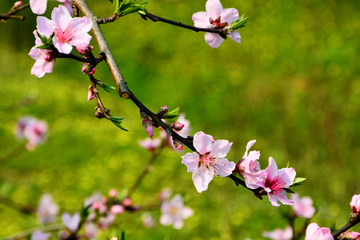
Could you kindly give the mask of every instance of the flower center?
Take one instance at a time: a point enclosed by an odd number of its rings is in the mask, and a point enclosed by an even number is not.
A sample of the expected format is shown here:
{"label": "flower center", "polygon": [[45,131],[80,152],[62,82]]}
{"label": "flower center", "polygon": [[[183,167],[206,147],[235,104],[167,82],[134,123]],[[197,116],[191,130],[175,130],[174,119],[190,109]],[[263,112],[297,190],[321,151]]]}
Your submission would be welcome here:
{"label": "flower center", "polygon": [[201,165],[208,166],[206,167],[214,165],[213,159],[210,154],[210,152],[207,153],[203,155],[200,155],[199,167]]}
{"label": "flower center", "polygon": [[285,186],[285,183],[283,179],[278,176],[277,176],[272,179],[268,181],[266,181],[265,186],[265,187],[270,188],[272,192],[275,192],[282,191]]}
{"label": "flower center", "polygon": [[225,22],[221,23],[221,16],[218,16],[215,20],[210,17],[209,19],[210,25],[211,23],[211,28],[216,29],[220,29],[226,26],[227,24],[227,22]]}
{"label": "flower center", "polygon": [[171,207],[170,208],[170,213],[173,215],[177,215],[178,211],[178,208],[177,208],[173,206]]}
{"label": "flower center", "polygon": [[60,28],[55,30],[55,34],[59,41],[59,42],[64,43],[65,43],[71,40],[73,35],[69,30],[70,28],[70,23],[67,28],[64,30],[63,30]]}

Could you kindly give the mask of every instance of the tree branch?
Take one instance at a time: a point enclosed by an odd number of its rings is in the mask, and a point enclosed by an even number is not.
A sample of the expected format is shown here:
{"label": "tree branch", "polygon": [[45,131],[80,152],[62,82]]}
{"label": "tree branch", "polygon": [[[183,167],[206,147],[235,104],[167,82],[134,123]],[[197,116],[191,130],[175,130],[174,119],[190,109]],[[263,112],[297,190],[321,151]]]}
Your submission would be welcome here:
{"label": "tree branch", "polygon": [[122,74],[111,52],[102,32],[97,21],[98,18],[95,16],[87,5],[84,0],[73,0],[73,4],[81,11],[83,15],[91,19],[93,23],[92,31],[94,35],[95,40],[97,41],[100,52],[104,52],[106,56],[105,60],[111,73],[116,85],[118,89],[119,96],[128,100],[130,93],[129,89],[127,87]]}

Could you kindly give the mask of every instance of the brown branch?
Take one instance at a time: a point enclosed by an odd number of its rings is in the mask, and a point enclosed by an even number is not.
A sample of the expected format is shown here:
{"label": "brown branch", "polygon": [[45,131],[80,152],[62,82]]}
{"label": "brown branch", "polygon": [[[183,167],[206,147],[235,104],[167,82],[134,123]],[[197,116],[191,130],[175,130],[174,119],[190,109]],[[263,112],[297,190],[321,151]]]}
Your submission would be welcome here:
{"label": "brown branch", "polygon": [[351,215],[350,214],[350,219],[348,223],[340,229],[331,235],[335,238],[333,239],[337,239],[341,234],[342,233],[346,231],[360,222],[360,215],[357,215],[356,218],[352,219]]}
{"label": "brown branch", "polygon": [[105,54],[104,53],[100,53],[96,58],[88,58],[80,57],[70,53],[71,54],[67,54],[59,53],[57,55],[56,53],[56,58],[70,58],[78,61],[83,62],[89,63],[96,66],[99,63],[106,58]]}
{"label": "brown branch", "polygon": [[102,32],[97,21],[98,18],[95,16],[87,5],[84,0],[73,0],[73,4],[81,11],[83,15],[91,19],[93,23],[92,31],[94,35],[95,40],[97,41],[100,52],[104,52],[106,56],[105,60],[111,73],[116,85],[118,89],[119,96],[123,98],[128,99],[130,95],[130,91],[127,87],[121,72],[111,52]]}
{"label": "brown branch", "polygon": [[29,7],[30,5],[28,4],[30,3],[26,4],[11,10],[9,12],[5,14],[0,14],[0,20],[3,22],[5,22],[6,19],[18,19],[23,21],[24,19],[25,21],[25,16],[21,16],[13,15],[18,12],[19,12],[19,11]]}

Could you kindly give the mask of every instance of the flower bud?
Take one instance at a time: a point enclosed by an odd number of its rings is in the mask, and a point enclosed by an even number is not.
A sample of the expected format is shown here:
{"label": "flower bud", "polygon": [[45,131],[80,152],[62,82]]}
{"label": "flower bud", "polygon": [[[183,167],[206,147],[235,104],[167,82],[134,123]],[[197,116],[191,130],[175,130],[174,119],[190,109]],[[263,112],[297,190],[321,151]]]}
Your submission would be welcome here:
{"label": "flower bud", "polygon": [[350,206],[353,213],[358,214],[360,211],[360,194],[358,195],[355,194],[355,196],[354,194],[350,203]]}
{"label": "flower bud", "polygon": [[21,2],[23,1],[18,1],[14,3],[13,8],[14,9],[21,7],[23,3]]}
{"label": "flower bud", "polygon": [[177,131],[181,131],[184,127],[186,125],[178,122],[176,122],[171,124],[170,123],[170,127],[176,130]]}
{"label": "flower bud", "polygon": [[88,101],[89,101],[93,99],[94,99],[95,95],[95,93],[94,88],[90,85],[88,92],[87,102]]}
{"label": "flower bud", "polygon": [[347,231],[343,233],[339,236],[339,239],[346,240],[358,240],[360,236],[360,233],[351,231]]}
{"label": "flower bud", "polygon": [[120,214],[124,212],[125,210],[125,208],[121,205],[113,205],[110,210],[113,214]]}
{"label": "flower bud", "polygon": [[306,232],[305,240],[334,240],[334,239],[329,228],[322,227],[324,228],[319,227],[316,223],[312,223],[307,227]]}
{"label": "flower bud", "polygon": [[117,190],[113,189],[112,188],[109,192],[109,196],[115,198],[117,195],[118,194]]}
{"label": "flower bud", "polygon": [[158,113],[158,114],[160,117],[161,119],[168,111],[168,107],[166,106],[162,106],[164,107],[161,107]]}
{"label": "flower bud", "polygon": [[130,198],[128,197],[124,199],[122,203],[122,205],[126,207],[131,206],[131,202],[132,203]]}
{"label": "flower bud", "polygon": [[142,112],[141,113],[141,118],[142,124],[145,130],[148,134],[151,139],[153,138],[154,132],[151,118],[149,116],[148,117],[146,113]]}
{"label": "flower bud", "polygon": [[90,74],[94,74],[96,70],[94,66],[92,64],[88,63],[83,63],[82,68],[82,72],[87,75]]}
{"label": "flower bud", "polygon": [[179,141],[176,139],[175,140],[174,138],[173,143],[176,149],[181,150],[183,150],[183,144]]}

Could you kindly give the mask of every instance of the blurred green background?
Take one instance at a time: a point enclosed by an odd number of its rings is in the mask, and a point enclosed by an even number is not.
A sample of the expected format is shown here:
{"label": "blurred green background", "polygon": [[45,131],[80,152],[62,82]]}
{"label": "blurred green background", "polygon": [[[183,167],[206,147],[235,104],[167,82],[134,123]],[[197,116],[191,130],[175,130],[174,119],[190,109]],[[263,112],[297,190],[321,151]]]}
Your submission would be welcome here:
{"label": "blurred green background", "polygon": [[[224,8],[234,7],[249,17],[248,27],[241,29],[242,44],[238,44],[228,39],[217,49],[210,48],[205,42],[203,33],[197,33],[165,24],[145,21],[136,14],[127,16],[113,23],[101,26],[109,45],[130,88],[138,98],[154,112],[166,104],[171,109],[179,107],[191,122],[192,135],[201,130],[217,139],[226,139],[234,143],[227,159],[238,162],[244,154],[246,143],[254,138],[258,141],[251,150],[261,150],[260,164],[265,169],[269,155],[275,158],[280,169],[289,162],[299,176],[308,178],[304,185],[292,189],[302,196],[311,196],[319,209],[313,220],[322,226],[339,228],[344,225],[350,212],[349,203],[353,194],[360,194],[359,158],[360,154],[360,1],[321,0],[239,1],[222,0]],[[94,118],[95,101],[86,102],[89,79],[81,73],[81,63],[66,59],[57,59],[52,73],[39,79],[29,73],[34,62],[27,54],[34,43],[32,32],[36,27],[36,17],[28,9],[23,11],[26,21],[10,20],[0,24],[0,67],[0,137],[0,194],[20,205],[36,207],[42,193],[50,193],[63,212],[74,213],[80,209],[84,199],[96,191],[106,194],[112,187],[124,192],[130,188],[150,157],[149,153],[138,145],[138,141],[147,137],[140,122],[138,110],[130,100],[120,99],[115,91],[109,94],[100,89],[102,100],[114,116],[126,117],[122,125],[130,132],[119,131],[111,122]],[[133,196],[133,203],[143,206],[156,203],[157,193],[164,188],[171,188],[174,193],[185,193],[188,206],[194,210],[195,215],[186,220],[182,231],[158,224],[159,210],[151,211],[157,222],[155,228],[145,229],[140,220],[141,213],[132,214],[126,213],[118,217],[115,226],[97,239],[103,239],[118,230],[125,230],[129,239],[183,239],[198,240],[263,239],[261,233],[278,227],[283,229],[288,225],[281,215],[291,211],[290,206],[272,207],[266,198],[262,201],[255,198],[251,192],[236,186],[227,178],[216,178],[210,184],[208,190],[200,194],[196,192],[191,176],[181,162],[180,153],[165,149],[140,187]],[[25,143],[19,143],[14,136],[13,129],[18,118],[27,114],[48,121],[49,133],[47,142],[32,152],[25,150]],[[192,25],[191,15],[195,12],[205,10],[205,1],[150,0],[147,9],[153,14]],[[24,215],[0,200],[0,238],[38,226],[36,215]],[[97,16],[110,16],[115,6],[106,1],[86,0]],[[105,62],[97,67],[95,77],[108,84],[114,85]],[[1,1],[0,12],[5,13],[15,1]],[[49,1],[46,16],[50,17],[51,11],[59,2]],[[10,153],[17,148],[15,155]]]}

